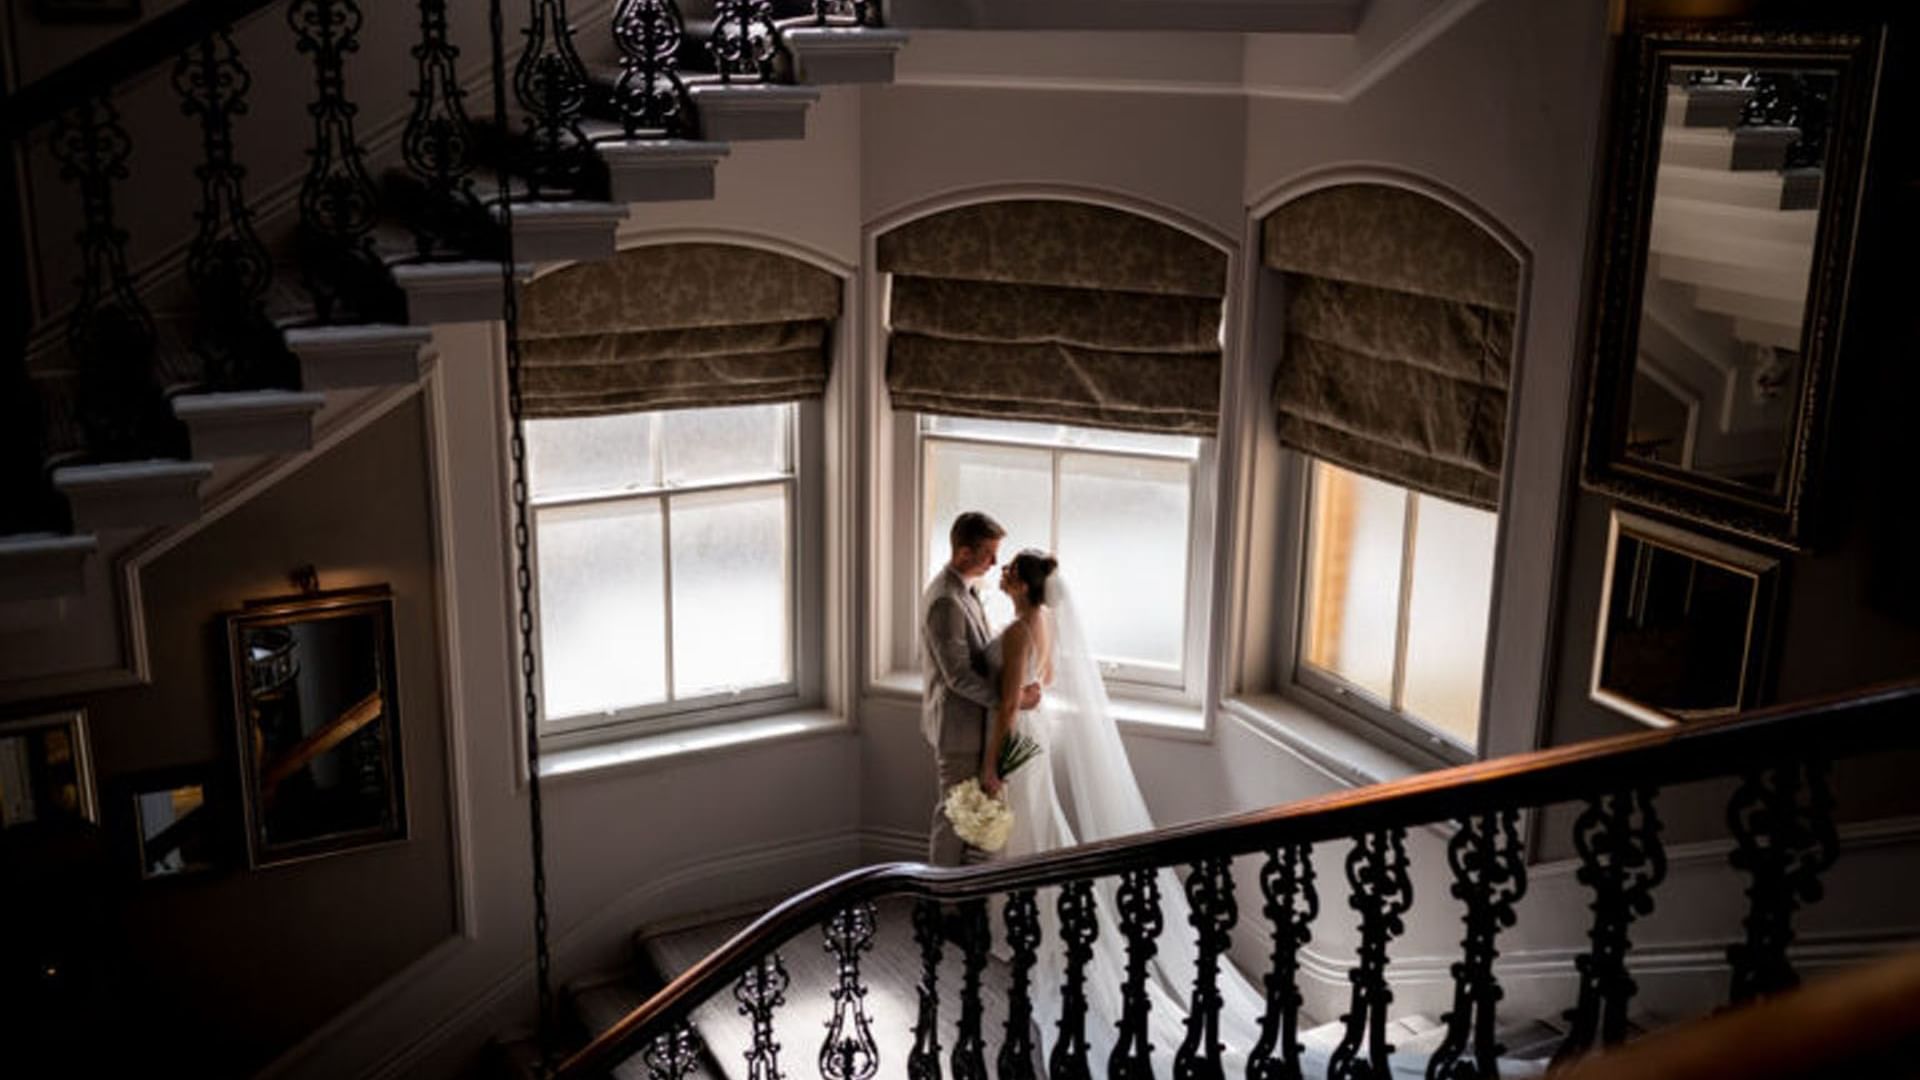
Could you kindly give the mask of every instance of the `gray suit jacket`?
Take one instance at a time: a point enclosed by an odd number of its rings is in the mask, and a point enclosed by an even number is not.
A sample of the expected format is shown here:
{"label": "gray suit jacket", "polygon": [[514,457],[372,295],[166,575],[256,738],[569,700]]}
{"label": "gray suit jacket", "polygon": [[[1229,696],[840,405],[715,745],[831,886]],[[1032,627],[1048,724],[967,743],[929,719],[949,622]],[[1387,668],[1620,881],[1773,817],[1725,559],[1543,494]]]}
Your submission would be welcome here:
{"label": "gray suit jacket", "polygon": [[977,752],[984,748],[987,719],[1000,698],[986,655],[991,633],[981,604],[952,569],[943,567],[923,592],[923,665],[926,677],[922,722],[923,734],[939,755]]}

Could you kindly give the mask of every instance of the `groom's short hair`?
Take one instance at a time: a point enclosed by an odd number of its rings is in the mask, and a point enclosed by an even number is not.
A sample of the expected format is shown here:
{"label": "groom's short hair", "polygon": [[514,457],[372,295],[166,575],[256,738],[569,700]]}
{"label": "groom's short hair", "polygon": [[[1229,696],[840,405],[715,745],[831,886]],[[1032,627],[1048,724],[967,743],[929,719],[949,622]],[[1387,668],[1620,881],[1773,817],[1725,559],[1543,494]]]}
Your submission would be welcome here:
{"label": "groom's short hair", "polygon": [[975,548],[987,541],[1005,538],[1005,530],[999,523],[987,514],[977,511],[967,511],[957,516],[950,529],[950,543],[953,548]]}

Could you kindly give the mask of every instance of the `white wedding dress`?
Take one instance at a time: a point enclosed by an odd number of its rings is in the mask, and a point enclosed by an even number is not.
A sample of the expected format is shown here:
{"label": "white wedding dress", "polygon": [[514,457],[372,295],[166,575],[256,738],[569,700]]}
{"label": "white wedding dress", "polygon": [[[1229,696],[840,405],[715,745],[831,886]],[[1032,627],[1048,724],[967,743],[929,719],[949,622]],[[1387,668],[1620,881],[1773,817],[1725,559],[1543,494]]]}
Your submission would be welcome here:
{"label": "white wedding dress", "polygon": [[[1155,827],[1128,760],[1067,582],[1057,572],[1046,585],[1053,632],[1053,679],[1037,709],[1019,713],[1014,729],[1033,737],[1044,752],[1007,779],[1005,792],[1016,819],[1001,858],[1014,858],[1151,830]],[[1186,1006],[1197,975],[1196,945],[1182,884],[1171,870],[1162,870],[1158,877],[1163,927],[1149,974],[1149,1029],[1154,1075],[1171,1075],[1174,1056],[1185,1036]],[[1088,1014],[1085,1027],[1093,1067],[1102,1072],[1116,1034],[1125,968],[1125,947],[1116,901],[1118,879],[1100,879],[1094,890],[1099,932],[1086,972]],[[1065,966],[1057,910],[1059,889],[1046,889],[1038,896],[1042,931],[1034,977],[1034,1018],[1044,1062],[1055,1041]],[[1244,1075],[1246,1055],[1257,1039],[1264,999],[1230,963],[1222,963],[1219,988],[1224,1002],[1219,1031],[1228,1075]],[[989,664],[996,671],[1003,669],[1000,636],[989,646]],[[1043,658],[1029,653],[1027,681],[1036,681]],[[996,903],[995,937],[1001,937],[1005,928]]]}
{"label": "white wedding dress", "polygon": [[[1014,728],[1037,740],[1044,752],[1007,778],[1005,792],[1016,819],[1001,857],[1010,859],[1152,830],[1156,827],[1128,760],[1100,674],[1066,580],[1056,572],[1046,586],[1053,630],[1053,678],[1038,708],[1019,713]],[[1181,880],[1169,869],[1157,875],[1163,924],[1149,972],[1149,1031],[1154,1076],[1172,1076],[1174,1057],[1186,1035],[1187,1008],[1197,975],[1196,937]],[[1117,878],[1097,880],[1094,892],[1099,930],[1086,973],[1089,1064],[1103,1073],[1116,1034],[1126,962],[1116,903]],[[1042,1064],[1046,1062],[1056,1039],[1065,967],[1057,910],[1059,889],[1043,889],[1038,897],[1042,931],[1033,978],[1033,1008]],[[1226,1076],[1244,1076],[1248,1056],[1257,1041],[1265,996],[1224,956],[1218,976],[1222,1007],[1218,1030]],[[1312,1080],[1322,1078],[1339,1037],[1339,1025],[1303,1034],[1302,1073]],[[1395,1053],[1391,1058],[1393,1080],[1421,1080],[1426,1054]],[[1537,1076],[1540,1070],[1502,1061],[1502,1076]],[[988,663],[995,672],[1003,670],[1001,637],[990,643]],[[995,940],[1004,939],[1003,904],[993,904]],[[1030,652],[1026,681],[1036,681],[1043,659]],[[1004,944],[995,949],[1005,959]]]}

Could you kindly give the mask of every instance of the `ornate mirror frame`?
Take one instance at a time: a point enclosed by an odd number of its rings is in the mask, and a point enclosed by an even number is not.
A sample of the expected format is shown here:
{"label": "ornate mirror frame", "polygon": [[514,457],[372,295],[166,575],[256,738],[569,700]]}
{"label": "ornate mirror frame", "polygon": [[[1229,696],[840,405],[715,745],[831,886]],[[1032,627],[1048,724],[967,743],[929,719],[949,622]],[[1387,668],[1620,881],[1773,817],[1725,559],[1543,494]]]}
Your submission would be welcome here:
{"label": "ornate mirror frame", "polygon": [[[1833,383],[1878,75],[1881,34],[1862,31],[1802,32],[1747,26],[1656,25],[1629,30],[1623,49],[1610,144],[1612,171],[1608,181],[1594,316],[1583,478],[1586,486],[1622,499],[1789,548],[1805,547],[1809,478],[1818,460]],[[1652,233],[1653,206],[1672,67],[1832,70],[1836,74],[1807,300],[1801,327],[1802,379],[1789,419],[1779,481],[1773,492],[1625,453]]]}

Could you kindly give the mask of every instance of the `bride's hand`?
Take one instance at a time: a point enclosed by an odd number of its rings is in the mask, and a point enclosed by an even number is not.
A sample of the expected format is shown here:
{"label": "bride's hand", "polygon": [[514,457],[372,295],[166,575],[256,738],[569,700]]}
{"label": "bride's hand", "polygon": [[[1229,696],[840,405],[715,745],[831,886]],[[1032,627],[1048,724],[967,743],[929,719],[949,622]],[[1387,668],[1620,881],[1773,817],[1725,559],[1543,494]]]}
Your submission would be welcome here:
{"label": "bride's hand", "polygon": [[1038,682],[1027,683],[1022,689],[1020,700],[1020,710],[1033,710],[1039,706],[1042,696],[1042,688]]}
{"label": "bride's hand", "polygon": [[996,770],[989,768],[980,773],[979,781],[982,789],[988,796],[998,796],[1003,786],[1003,781],[998,775]]}

